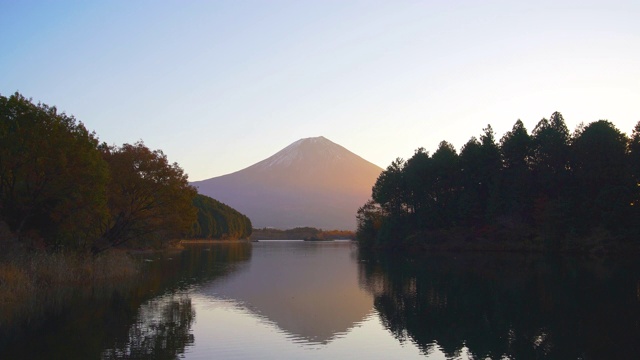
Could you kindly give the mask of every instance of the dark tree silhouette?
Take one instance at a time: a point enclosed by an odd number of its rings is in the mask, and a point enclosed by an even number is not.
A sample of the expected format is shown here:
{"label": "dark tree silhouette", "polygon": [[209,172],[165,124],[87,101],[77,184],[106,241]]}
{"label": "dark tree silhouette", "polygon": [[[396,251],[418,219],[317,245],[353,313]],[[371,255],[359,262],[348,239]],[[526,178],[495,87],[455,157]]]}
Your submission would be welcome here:
{"label": "dark tree silhouette", "polygon": [[459,155],[451,144],[443,141],[431,157],[422,147],[407,162],[397,158],[380,176],[372,190],[372,200],[358,211],[358,239],[364,247],[415,247],[436,245],[448,249],[480,248],[526,250],[579,251],[605,249],[614,242],[636,243],[640,225],[637,220],[640,206],[640,122],[629,140],[610,122],[603,120],[579,127],[571,137],[561,113],[555,111],[549,119],[541,119],[530,136],[520,119],[497,143],[492,127],[488,124],[479,138],[472,137],[462,148]]}
{"label": "dark tree silhouette", "polygon": [[503,163],[502,175],[500,178],[502,216],[512,221],[520,223],[527,222],[531,222],[527,215],[530,213],[532,204],[529,195],[532,190],[531,172],[529,167],[529,163],[532,153],[532,140],[525,127],[522,121],[518,120],[514,125],[511,131],[507,132],[502,138],[500,142],[500,147]]}
{"label": "dark tree silhouette", "polygon": [[611,229],[618,228],[621,221],[631,220],[626,214],[629,207],[630,191],[633,187],[633,178],[627,167],[627,156],[626,151],[628,140],[611,122],[600,120],[585,127],[573,141],[572,148],[572,166],[574,185],[573,202],[581,206],[575,208],[579,213],[580,226],[585,228],[588,224],[605,226]]}

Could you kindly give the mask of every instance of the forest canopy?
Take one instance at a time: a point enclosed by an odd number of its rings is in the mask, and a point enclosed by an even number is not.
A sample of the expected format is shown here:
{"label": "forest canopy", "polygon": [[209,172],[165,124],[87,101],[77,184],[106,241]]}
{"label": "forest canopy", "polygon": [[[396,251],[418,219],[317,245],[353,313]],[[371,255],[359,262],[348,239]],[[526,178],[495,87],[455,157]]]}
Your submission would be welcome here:
{"label": "forest canopy", "polygon": [[549,119],[543,118],[530,134],[520,120],[498,140],[489,124],[478,138],[473,137],[457,152],[453,144],[443,141],[432,155],[420,147],[409,160],[397,159],[382,172],[373,187],[371,199],[357,211],[358,224],[357,237],[362,247],[404,248],[541,250],[546,251],[580,251],[607,250],[637,242],[640,232],[640,121],[629,138],[606,119],[586,125],[582,124],[571,134],[561,114],[555,111]]}
{"label": "forest canopy", "polygon": [[252,225],[250,219],[236,210],[227,205],[205,195],[197,194],[193,199],[193,204],[197,209],[197,221],[192,225],[191,237],[198,239],[247,239],[252,233]]}
{"label": "forest canopy", "polygon": [[91,250],[95,253],[126,243],[141,246],[161,244],[168,240],[188,236],[212,238],[248,237],[251,227],[249,218],[209,198],[197,195],[196,190],[188,184],[187,176],[177,163],[170,163],[162,150],[151,150],[142,142],[112,146],[99,142],[97,135],[87,130],[83,123],[51,106],[40,103],[36,104],[18,93],[6,97],[0,95],[0,225],[5,224],[17,240],[29,246],[56,249]]}

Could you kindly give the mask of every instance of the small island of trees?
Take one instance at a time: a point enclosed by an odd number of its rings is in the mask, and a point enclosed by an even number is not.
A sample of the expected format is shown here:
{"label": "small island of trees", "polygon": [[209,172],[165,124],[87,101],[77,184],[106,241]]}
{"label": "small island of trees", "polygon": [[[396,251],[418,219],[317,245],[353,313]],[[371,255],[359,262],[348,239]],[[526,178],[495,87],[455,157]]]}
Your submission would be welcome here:
{"label": "small island of trees", "polygon": [[456,250],[475,250],[572,251],[620,251],[638,247],[640,236],[640,121],[628,138],[610,122],[603,120],[580,126],[571,134],[561,114],[555,111],[549,119],[541,119],[530,135],[520,119],[498,142],[490,125],[485,128],[479,138],[472,137],[458,153],[452,144],[443,141],[432,155],[420,147],[409,160],[396,159],[379,177],[372,190],[372,197],[357,213],[357,238],[362,248]]}
{"label": "small island of trees", "polygon": [[307,239],[326,240],[351,240],[355,239],[355,234],[353,231],[345,230],[324,230],[312,227],[296,227],[296,228],[284,230],[271,228],[252,229],[251,240],[303,240]]}

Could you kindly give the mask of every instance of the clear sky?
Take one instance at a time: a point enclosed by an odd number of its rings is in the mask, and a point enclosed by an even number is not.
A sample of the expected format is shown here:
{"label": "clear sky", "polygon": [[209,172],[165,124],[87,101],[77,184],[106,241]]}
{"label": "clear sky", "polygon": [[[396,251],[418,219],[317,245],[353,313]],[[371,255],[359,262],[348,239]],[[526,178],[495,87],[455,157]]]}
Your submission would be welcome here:
{"label": "clear sky", "polygon": [[409,158],[419,146],[433,153],[441,139],[449,141],[458,149],[472,136],[478,136],[489,123],[500,138],[520,118],[530,132],[539,120],[557,110],[562,112],[571,131],[578,123],[607,119],[628,135],[640,118],[640,1],[382,1],[316,0],[274,1],[62,1],[0,0],[0,94],[7,96],[16,91],[73,115],[106,142],[117,145],[142,139],[151,149],[162,149],[172,162],[177,161],[194,181],[237,171],[269,156],[300,138],[322,135],[385,169],[395,157]]}

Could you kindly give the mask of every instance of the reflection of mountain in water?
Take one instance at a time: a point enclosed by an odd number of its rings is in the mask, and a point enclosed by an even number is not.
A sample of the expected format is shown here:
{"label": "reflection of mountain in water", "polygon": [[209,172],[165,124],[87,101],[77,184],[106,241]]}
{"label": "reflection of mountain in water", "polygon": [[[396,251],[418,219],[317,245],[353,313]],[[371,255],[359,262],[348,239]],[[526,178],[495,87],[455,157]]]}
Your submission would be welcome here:
{"label": "reflection of mountain in water", "polygon": [[345,333],[361,321],[372,311],[373,303],[371,296],[358,286],[357,265],[350,251],[344,249],[352,244],[345,242],[321,243],[306,243],[302,247],[301,243],[271,242],[262,242],[255,245],[250,265],[234,274],[203,286],[200,291],[203,295],[234,300],[244,304],[247,308],[272,322],[284,331],[307,342],[318,343],[326,343],[340,334]]}

